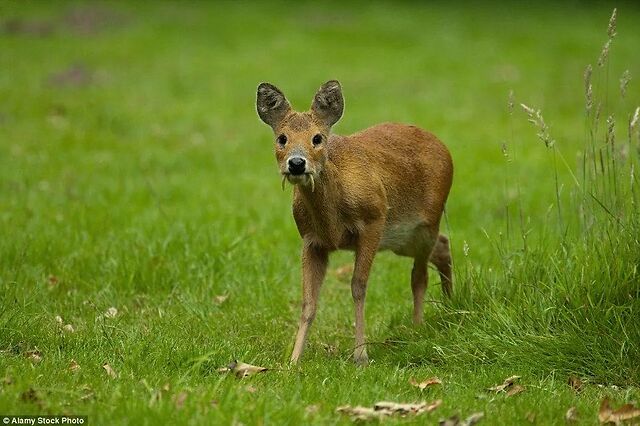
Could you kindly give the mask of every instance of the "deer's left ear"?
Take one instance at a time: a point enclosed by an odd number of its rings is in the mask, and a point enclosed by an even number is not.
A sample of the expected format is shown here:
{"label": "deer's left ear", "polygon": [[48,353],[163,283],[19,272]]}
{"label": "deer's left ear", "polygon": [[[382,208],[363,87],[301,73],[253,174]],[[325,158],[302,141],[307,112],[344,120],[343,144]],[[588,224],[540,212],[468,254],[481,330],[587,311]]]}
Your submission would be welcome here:
{"label": "deer's left ear", "polygon": [[273,85],[268,83],[262,83],[258,86],[257,93],[257,98],[256,105],[257,111],[262,121],[274,128],[275,128],[291,109],[290,105],[283,93],[283,92]]}
{"label": "deer's left ear", "polygon": [[330,80],[322,85],[316,94],[312,103],[311,110],[313,114],[327,125],[332,127],[341,117],[344,110],[344,100],[340,83],[336,80]]}

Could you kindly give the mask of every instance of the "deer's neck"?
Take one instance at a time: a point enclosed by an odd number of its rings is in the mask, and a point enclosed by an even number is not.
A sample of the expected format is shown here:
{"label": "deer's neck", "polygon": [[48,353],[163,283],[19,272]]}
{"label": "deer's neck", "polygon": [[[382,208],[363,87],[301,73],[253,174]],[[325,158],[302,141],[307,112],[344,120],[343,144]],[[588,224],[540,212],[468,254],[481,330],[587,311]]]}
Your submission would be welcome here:
{"label": "deer's neck", "polygon": [[341,198],[340,179],[337,168],[328,160],[325,164],[322,172],[316,177],[315,186],[313,191],[311,185],[295,187],[300,200],[304,206],[305,216],[312,234],[311,237],[319,243],[330,248],[339,248],[342,244],[343,237],[345,232],[339,213],[339,203]]}

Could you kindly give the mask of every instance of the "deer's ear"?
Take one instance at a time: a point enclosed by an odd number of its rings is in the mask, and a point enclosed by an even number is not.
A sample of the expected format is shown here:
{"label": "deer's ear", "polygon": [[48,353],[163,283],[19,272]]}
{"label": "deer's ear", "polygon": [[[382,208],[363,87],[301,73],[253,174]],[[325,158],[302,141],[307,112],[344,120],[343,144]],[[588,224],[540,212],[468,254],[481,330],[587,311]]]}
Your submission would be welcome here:
{"label": "deer's ear", "polygon": [[313,114],[327,125],[332,127],[341,117],[344,110],[344,100],[340,83],[336,80],[330,80],[322,85],[316,94],[313,101],[311,108]]}
{"label": "deer's ear", "polygon": [[283,93],[283,92],[273,85],[268,83],[262,83],[258,86],[257,93],[257,97],[256,106],[258,114],[262,120],[264,122],[274,128],[285,116],[290,109],[290,105]]}

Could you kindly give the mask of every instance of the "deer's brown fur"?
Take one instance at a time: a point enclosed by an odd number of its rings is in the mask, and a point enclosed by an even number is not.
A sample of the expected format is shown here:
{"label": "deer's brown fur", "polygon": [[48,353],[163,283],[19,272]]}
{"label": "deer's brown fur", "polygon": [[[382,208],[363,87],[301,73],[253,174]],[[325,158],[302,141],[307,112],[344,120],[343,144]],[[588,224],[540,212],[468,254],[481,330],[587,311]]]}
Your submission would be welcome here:
{"label": "deer's brown fur", "polygon": [[[434,135],[414,126],[390,123],[380,124],[349,136],[330,134],[331,127],[342,115],[344,103],[340,84],[336,81],[328,81],[316,93],[310,112],[294,112],[281,91],[267,82],[258,86],[257,107],[260,117],[273,128],[276,139],[275,148],[276,156],[283,178],[294,184],[293,213],[302,240],[303,302],[302,312],[291,361],[297,362],[302,353],[308,330],[315,316],[319,292],[327,268],[329,252],[341,249],[355,250],[355,263],[351,286],[356,312],[356,346],[353,358],[359,363],[367,363],[367,357],[364,334],[364,303],[369,273],[376,251],[388,249],[399,255],[415,258],[410,281],[414,299],[414,323],[422,322],[423,300],[427,285],[427,262],[431,261],[439,271],[444,293],[450,297],[452,284],[450,251],[447,238],[439,233],[440,221],[452,182],[453,168],[449,151]],[[293,157],[304,159],[304,172],[292,174],[290,162]]]}

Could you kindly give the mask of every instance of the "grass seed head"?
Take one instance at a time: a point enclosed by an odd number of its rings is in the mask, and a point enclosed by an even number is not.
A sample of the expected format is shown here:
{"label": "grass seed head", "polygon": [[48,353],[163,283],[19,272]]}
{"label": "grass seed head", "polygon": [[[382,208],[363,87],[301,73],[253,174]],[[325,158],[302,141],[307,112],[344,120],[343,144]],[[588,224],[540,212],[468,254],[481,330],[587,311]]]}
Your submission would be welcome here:
{"label": "grass seed head", "polygon": [[631,78],[629,70],[625,70],[622,75],[620,79],[620,89],[621,95],[623,98],[625,97],[627,88]]}
{"label": "grass seed head", "polygon": [[640,118],[640,107],[637,107],[631,120],[629,126],[631,131],[633,131],[636,127]]}
{"label": "grass seed head", "polygon": [[598,66],[601,67],[607,62],[610,47],[612,39],[609,39],[604,45],[599,57],[598,62]]}
{"label": "grass seed head", "polygon": [[616,36],[617,12],[617,8],[614,8],[611,16],[609,21],[607,33],[610,39],[612,39]]}
{"label": "grass seed head", "polygon": [[554,146],[555,142],[551,137],[548,127],[542,115],[540,110],[536,110],[524,104],[520,105],[528,116],[528,121],[537,127],[538,131],[537,135],[539,139],[543,142],[548,149]]}
{"label": "grass seed head", "polygon": [[613,146],[615,143],[615,120],[612,114],[607,119],[607,142],[612,144]]}

